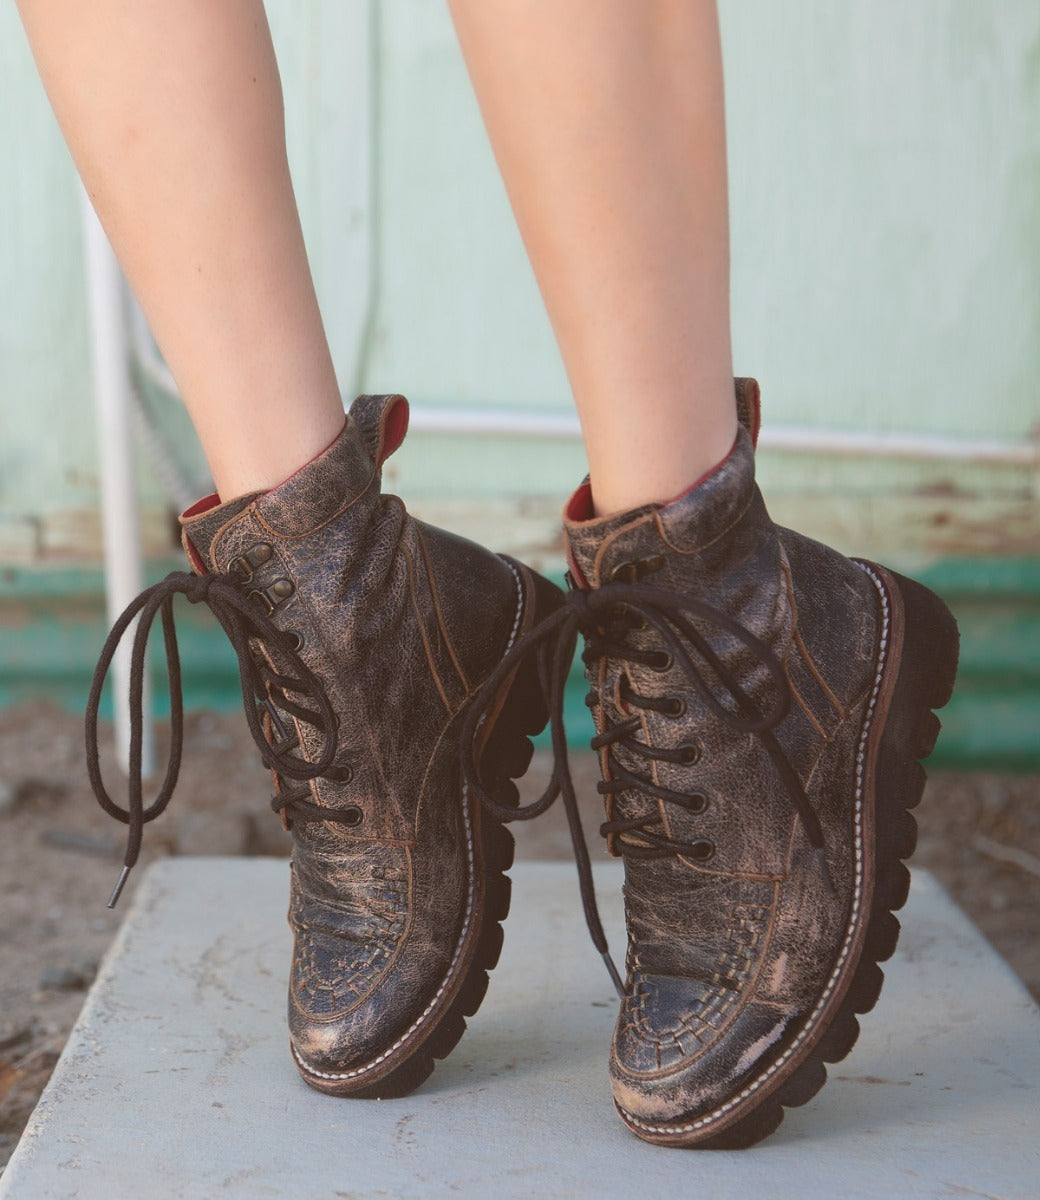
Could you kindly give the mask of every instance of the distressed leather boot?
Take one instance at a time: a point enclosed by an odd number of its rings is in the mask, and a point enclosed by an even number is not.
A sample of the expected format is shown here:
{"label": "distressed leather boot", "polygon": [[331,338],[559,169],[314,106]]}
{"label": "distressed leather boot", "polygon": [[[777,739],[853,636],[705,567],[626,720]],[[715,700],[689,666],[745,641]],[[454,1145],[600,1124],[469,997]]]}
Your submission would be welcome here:
{"label": "distressed leather boot", "polygon": [[[319,1090],[343,1096],[397,1096],[412,1090],[454,1046],[480,1003],[499,953],[509,897],[513,837],[471,797],[460,775],[459,728],[468,700],[519,637],[560,602],[560,590],[522,565],[410,517],[398,497],[380,493],[380,467],[405,437],[408,409],[401,396],[367,396],[357,399],[339,439],[275,490],[221,504],[215,496],[200,502],[182,517],[185,548],[199,576],[171,576],[146,607],[153,615],[163,588],[209,603],[239,651],[246,691],[259,693],[263,731],[246,703],[263,755],[276,774],[275,806],[293,837],[289,921],[295,937],[289,993],[291,1051],[303,1079]],[[522,669],[503,682],[478,734],[483,769],[504,807],[517,803],[513,779],[525,771],[532,751],[528,736],[545,724],[545,705],[534,673]]]}
{"label": "distressed leather boot", "polygon": [[858,1035],[857,1015],[873,1007],[883,978],[878,963],[892,954],[910,876],[900,860],[912,853],[917,830],[909,810],[919,801],[925,776],[918,760],[930,754],[940,725],[933,713],[952,693],[959,636],[943,602],[923,587],[875,564],[854,560],[772,523],[754,482],[753,431],[757,430],[757,384],[738,381],[742,426],[731,454],[715,471],[674,501],[596,520],[587,485],[569,501],[564,522],[576,587],[602,775],[609,850],[624,859],[628,940],[626,980],[609,1063],[617,1112],[629,1128],[648,1142],[674,1146],[743,1147],[762,1139],[781,1122],[784,1107],[805,1103],[825,1082],[825,1064],[845,1057]]}

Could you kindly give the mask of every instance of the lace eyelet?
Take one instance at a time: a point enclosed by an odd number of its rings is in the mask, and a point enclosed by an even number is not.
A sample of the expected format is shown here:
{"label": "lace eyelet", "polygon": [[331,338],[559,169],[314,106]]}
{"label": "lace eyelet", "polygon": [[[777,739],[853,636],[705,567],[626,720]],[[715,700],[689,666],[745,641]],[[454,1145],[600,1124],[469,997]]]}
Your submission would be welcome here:
{"label": "lace eyelet", "polygon": [[634,561],[628,561],[619,564],[612,569],[609,578],[611,582],[621,582],[631,584],[637,583],[638,577],[638,564]]}
{"label": "lace eyelet", "polygon": [[252,580],[256,570],[271,559],[274,552],[272,547],[266,543],[259,543],[234,559],[229,565],[229,571],[247,582]]}
{"label": "lace eyelet", "polygon": [[659,554],[646,559],[627,561],[617,565],[610,574],[610,581],[629,584],[636,584],[648,575],[655,573],[664,567],[666,559]]}
{"label": "lace eyelet", "polygon": [[[694,814],[703,814],[708,807],[709,803],[708,797],[702,793],[693,793],[688,797],[684,806],[688,811]],[[698,845],[703,843],[694,843]]]}
{"label": "lace eyelet", "polygon": [[265,592],[258,589],[253,589],[248,593],[248,597],[255,600],[262,605],[266,615],[270,617],[274,613],[276,606]]}
{"label": "lace eyelet", "polygon": [[692,844],[688,852],[689,856],[695,860],[701,862],[709,861],[714,855],[716,850],[715,844],[705,839],[696,841]]}
{"label": "lace eyelet", "polygon": [[295,630],[289,630],[287,633],[291,648],[294,652],[298,653],[304,648],[305,640],[302,634]]}
{"label": "lace eyelet", "polygon": [[350,827],[355,827],[361,824],[363,817],[363,813],[361,809],[356,806],[350,806],[342,810],[342,823]]}
{"label": "lace eyelet", "polygon": [[687,710],[686,705],[686,701],[684,697],[671,697],[666,702],[667,706],[662,709],[664,715],[673,718],[679,718],[685,715]]}
{"label": "lace eyelet", "polygon": [[353,767],[347,763],[346,764],[334,765],[327,770],[324,777],[332,782],[345,784],[351,782],[354,776]]}
{"label": "lace eyelet", "polygon": [[294,595],[296,586],[288,578],[278,578],[265,588],[255,588],[249,591],[248,596],[257,599],[263,606],[268,616],[273,615],[277,608]]}
{"label": "lace eyelet", "polygon": [[666,651],[653,651],[654,659],[648,664],[653,671],[663,673],[671,669],[673,665],[673,657],[671,653]]}
{"label": "lace eyelet", "polygon": [[683,765],[695,765],[700,761],[702,753],[702,749],[699,743],[690,742],[679,747],[680,761]]}

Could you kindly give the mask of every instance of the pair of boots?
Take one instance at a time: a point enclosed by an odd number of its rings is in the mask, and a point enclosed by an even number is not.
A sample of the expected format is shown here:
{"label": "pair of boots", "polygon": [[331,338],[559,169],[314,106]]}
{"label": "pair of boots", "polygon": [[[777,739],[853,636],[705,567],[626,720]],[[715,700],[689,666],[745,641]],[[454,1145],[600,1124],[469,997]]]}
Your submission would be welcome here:
{"label": "pair of boots", "polygon": [[[628,948],[610,1067],[617,1113],[641,1139],[671,1146],[748,1146],[822,1086],[825,1062],[843,1058],[857,1037],[856,1014],[874,1005],[910,878],[900,860],[912,852],[923,772],[917,760],[930,753],[956,670],[957,629],[946,607],[926,589],[874,564],[854,561],[771,523],[753,479],[758,386],[737,381],[742,426],[731,454],[712,474],[675,501],[596,520],[585,485],[564,510],[572,589],[568,596],[523,565],[411,518],[398,498],[380,494],[380,467],[405,437],[408,404],[399,396],[360,397],[331,448],[274,490],[222,504],[212,496],[184,514],[184,541],[195,575],[175,575],[149,591],[112,633],[100,670],[136,610],[141,664],[148,623],[161,612],[177,691],[170,599],[179,591],[211,605],[239,654],[248,719],[276,779],[273,805],[294,837],[289,919],[295,936],[289,995],[291,1053],[305,1081],[338,1096],[400,1096],[416,1087],[454,1046],[481,1001],[501,946],[513,842],[502,820],[543,810],[560,788],[575,803],[564,761],[558,761],[552,792],[522,813],[513,781],[527,769],[533,735],[553,712],[554,744],[563,760],[562,687],[577,635],[583,634],[610,851],[624,859]],[[127,867],[135,860],[143,824],[164,808],[176,778],[176,754],[159,798],[147,809],[134,783],[128,811],[113,804],[91,766],[103,805],[130,824]]]}

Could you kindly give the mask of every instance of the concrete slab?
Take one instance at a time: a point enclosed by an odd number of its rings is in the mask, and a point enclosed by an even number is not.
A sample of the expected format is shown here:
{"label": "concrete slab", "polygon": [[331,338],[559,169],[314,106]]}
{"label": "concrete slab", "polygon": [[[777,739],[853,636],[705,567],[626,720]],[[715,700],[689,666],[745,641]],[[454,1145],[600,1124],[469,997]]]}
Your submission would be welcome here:
{"label": "concrete slab", "polygon": [[[616,1007],[609,982],[584,932],[570,864],[518,864],[505,951],[485,1003],[457,1051],[416,1095],[393,1102],[340,1101],[321,1096],[300,1083],[287,1055],[283,1013],[288,936],[284,921],[286,865],[268,860],[170,859],[154,866],[90,995],[69,1044],[0,1185],[3,1200],[207,1200],[211,1197],[324,1199],[375,1197],[646,1197],[696,1195],[702,1198],[964,1197],[1035,1198],[1040,1194],[1040,1012],[1015,978],[929,876],[917,875],[880,1010],[867,1020],[859,1044],[814,1103],[789,1114],[774,1138],[743,1153],[685,1153],[646,1146],[627,1133],[612,1113],[605,1062]],[[618,865],[608,862],[597,869],[598,886],[615,947],[622,947]]]}

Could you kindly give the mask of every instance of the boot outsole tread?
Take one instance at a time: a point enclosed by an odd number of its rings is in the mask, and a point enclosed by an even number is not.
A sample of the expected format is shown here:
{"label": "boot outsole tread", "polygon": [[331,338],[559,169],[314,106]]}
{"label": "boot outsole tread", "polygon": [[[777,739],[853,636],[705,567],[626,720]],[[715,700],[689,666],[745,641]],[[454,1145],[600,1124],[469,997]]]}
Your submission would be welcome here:
{"label": "boot outsole tread", "polygon": [[[654,1134],[630,1123],[620,1106],[618,1112],[637,1136],[652,1143],[698,1149],[743,1149],[762,1141],[782,1123],[785,1107],[801,1106],[814,1097],[826,1081],[826,1064],[841,1061],[852,1051],[860,1031],[857,1015],[870,1011],[876,1003],[885,977],[879,964],[894,953],[900,925],[893,913],[906,902],[911,875],[902,861],[915,850],[917,825],[909,810],[920,802],[926,774],[918,759],[927,757],[934,747],[941,723],[933,710],[944,707],[952,693],[958,661],[958,633],[955,620],[943,602],[923,586],[891,571],[866,563],[870,571],[901,596],[904,616],[904,647],[892,699],[881,738],[875,780],[876,832],[875,888],[861,955],[846,993],[826,1029],[789,1077],[747,1114],[710,1137]],[[690,1118],[673,1121],[679,1127]]]}

